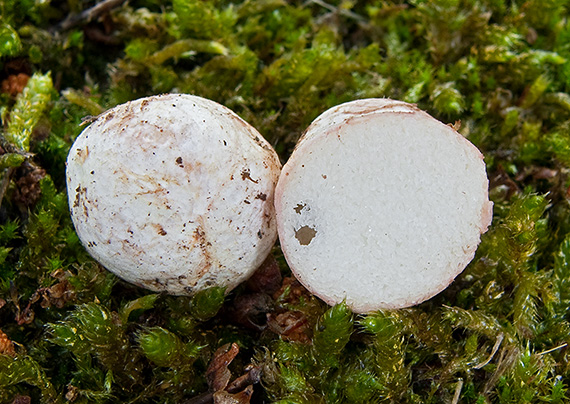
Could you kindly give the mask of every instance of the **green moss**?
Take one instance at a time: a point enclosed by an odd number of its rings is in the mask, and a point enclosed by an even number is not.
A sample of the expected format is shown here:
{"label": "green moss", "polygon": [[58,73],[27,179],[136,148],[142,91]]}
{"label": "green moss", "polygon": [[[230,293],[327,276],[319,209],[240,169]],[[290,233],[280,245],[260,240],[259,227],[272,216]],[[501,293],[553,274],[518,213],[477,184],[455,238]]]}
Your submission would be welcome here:
{"label": "green moss", "polygon": [[0,43],[2,44],[0,48],[0,56],[12,56],[16,55],[20,52],[22,47],[20,38],[16,31],[7,23],[1,20],[0,25]]}
{"label": "green moss", "polygon": [[58,398],[57,392],[42,368],[34,359],[26,355],[19,355],[13,358],[8,356],[0,355],[0,369],[2,369],[0,376],[0,399],[8,403],[19,390],[15,388],[18,384],[23,383],[33,386],[39,389],[41,393],[40,397],[43,402],[56,402]]}
{"label": "green moss", "polygon": [[191,314],[197,319],[201,321],[205,321],[215,316],[220,309],[224,301],[225,289],[220,287],[211,287],[198,292],[193,297],[190,310]]}
{"label": "green moss", "polygon": [[144,331],[139,335],[138,340],[139,344],[144,355],[156,365],[164,367],[189,367],[200,351],[200,346],[190,342],[185,344],[174,334],[160,327],[155,327]]}
{"label": "green moss", "polygon": [[7,168],[11,168],[18,167],[26,160],[26,156],[22,154],[16,153],[6,153],[0,156],[0,170],[3,170]]}
{"label": "green moss", "polygon": [[333,307],[325,312],[318,320],[313,337],[313,341],[316,359],[325,367],[337,367],[340,355],[348,342],[352,331],[352,316],[350,311],[344,303]]}
{"label": "green moss", "polygon": [[52,95],[53,87],[50,73],[44,75],[36,74],[31,77],[28,82],[22,93],[18,95],[15,105],[9,113],[8,121],[6,125],[5,134],[6,140],[11,143],[20,150],[25,151],[29,150],[30,137],[34,129],[48,107]]}
{"label": "green moss", "polygon": [[[0,0],[0,79],[5,86],[29,76],[24,91],[0,94],[2,126],[0,165],[0,328],[15,345],[16,357],[0,355],[0,402],[11,403],[16,395],[29,395],[34,402],[183,402],[208,391],[206,370],[218,346],[237,341],[241,351],[229,368],[235,379],[250,362],[264,370],[254,400],[285,403],[396,402],[425,403],[455,402],[474,403],[567,402],[570,377],[569,335],[570,229],[569,187],[570,147],[570,7],[566,1],[449,0],[290,2],[275,0],[219,1],[176,1],[135,0],[66,28],[61,22],[87,5],[80,2]],[[235,317],[238,299],[249,292],[244,286],[226,294],[216,287],[191,298],[152,294],[121,281],[88,257],[71,225],[65,191],[65,161],[70,145],[83,128],[82,120],[124,101],[168,91],[189,92],[222,102],[252,124],[273,144],[284,162],[304,129],[319,113],[338,103],[364,97],[393,97],[417,104],[446,123],[462,122],[460,131],[485,153],[495,217],[471,264],[444,292],[414,308],[355,316],[343,304],[330,308],[289,285],[259,316],[260,329],[245,328]],[[23,183],[38,191],[36,198],[22,198]],[[42,179],[28,175],[33,168],[46,171]],[[283,274],[289,271],[280,257]]]}

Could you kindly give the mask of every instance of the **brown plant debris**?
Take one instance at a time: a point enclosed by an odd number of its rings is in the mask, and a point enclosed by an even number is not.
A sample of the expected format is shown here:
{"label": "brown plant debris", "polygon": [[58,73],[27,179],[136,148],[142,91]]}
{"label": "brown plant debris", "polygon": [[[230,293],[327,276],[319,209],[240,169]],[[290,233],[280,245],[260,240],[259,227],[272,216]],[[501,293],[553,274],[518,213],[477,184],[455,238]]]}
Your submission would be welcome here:
{"label": "brown plant debris", "polygon": [[306,344],[310,344],[311,340],[309,334],[309,323],[307,317],[301,311],[288,311],[278,314],[272,313],[268,315],[268,328],[275,333],[281,336],[285,341],[298,342]]}
{"label": "brown plant debris", "polygon": [[10,75],[2,81],[1,87],[1,91],[8,94],[13,97],[14,97],[23,91],[30,77],[30,76],[24,73],[14,74]]}
{"label": "brown plant debris", "polygon": [[267,326],[267,314],[274,308],[274,303],[270,296],[264,293],[253,293],[239,296],[234,301],[232,306],[228,311],[228,317],[234,322],[256,331],[263,331]]}
{"label": "brown plant debris", "polygon": [[14,346],[14,344],[5,333],[1,330],[0,331],[0,355],[2,355],[15,356],[16,354]]}
{"label": "brown plant debris", "polygon": [[18,395],[14,397],[14,399],[11,404],[31,404],[32,402],[31,397],[26,395]]}
{"label": "brown plant debris", "polygon": [[219,348],[216,351],[206,371],[206,379],[211,390],[215,391],[224,390],[227,386],[231,377],[231,373],[228,366],[239,353],[239,346],[235,343],[230,344],[228,343]]}
{"label": "brown plant debris", "polygon": [[23,311],[18,310],[16,317],[16,319],[19,325],[25,324],[29,324],[34,320],[35,316],[32,306],[42,298],[40,305],[43,308],[54,306],[58,308],[63,308],[67,302],[73,299],[74,293],[69,282],[64,278],[57,283],[48,288],[40,288],[36,290],[29,300],[27,305]]}
{"label": "brown plant debris", "polygon": [[46,171],[42,168],[28,162],[24,162],[21,167],[17,171],[17,178],[15,179],[16,185],[16,192],[14,198],[18,204],[26,208],[34,206],[41,196],[41,191],[39,183],[46,175]]}
{"label": "brown plant debris", "polygon": [[259,382],[261,378],[261,368],[250,364],[245,369],[245,373],[231,382],[231,371],[227,368],[239,352],[239,346],[235,343],[229,343],[220,347],[215,353],[206,371],[206,379],[211,392],[194,398],[186,402],[186,404],[204,404],[208,403],[221,404],[248,404],[253,393],[253,385]]}
{"label": "brown plant debris", "polygon": [[233,394],[226,391],[219,391],[213,394],[213,400],[214,404],[246,404],[250,402],[251,397],[253,393],[253,386],[249,384],[243,391]]}

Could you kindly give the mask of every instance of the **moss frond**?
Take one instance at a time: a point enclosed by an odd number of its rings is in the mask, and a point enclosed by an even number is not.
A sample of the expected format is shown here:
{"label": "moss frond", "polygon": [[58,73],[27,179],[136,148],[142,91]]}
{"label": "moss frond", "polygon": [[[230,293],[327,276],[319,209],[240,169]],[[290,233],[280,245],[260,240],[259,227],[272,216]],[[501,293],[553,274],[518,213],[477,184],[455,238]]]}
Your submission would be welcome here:
{"label": "moss frond", "polygon": [[[15,347],[16,357],[0,356],[0,402],[13,402],[17,396],[29,396],[32,402],[149,402],[180,403],[208,393],[205,369],[217,347],[235,341],[241,348],[229,370],[238,379],[251,362],[266,369],[251,402],[314,403],[404,402],[415,403],[563,403],[569,400],[570,345],[570,259],[570,31],[568,3],[555,0],[419,0],[286,2],[282,0],[132,1],[97,12],[80,2],[0,0],[0,114],[2,121],[0,156],[0,325]],[[216,288],[191,297],[156,295],[127,284],[96,263],[83,248],[69,218],[65,188],[65,162],[70,145],[83,128],[84,117],[141,96],[173,91],[201,95],[230,107],[260,131],[286,161],[301,133],[315,117],[332,105],[364,97],[389,97],[415,103],[448,124],[461,119],[461,132],[484,153],[495,217],[470,266],[442,293],[412,309],[352,315],[343,304],[329,308],[298,285],[284,284],[280,292],[262,299],[276,304],[259,314],[258,329],[246,329],[235,319],[236,301],[252,292],[244,285],[228,294]],[[290,274],[282,259],[281,272]]]}
{"label": "moss frond", "polygon": [[41,399],[44,402],[56,402],[61,400],[50,380],[45,373],[41,365],[31,357],[24,354],[13,357],[6,355],[0,355],[0,398],[4,401],[9,400],[14,392],[18,391],[13,388],[25,383],[40,389]]}
{"label": "moss frond", "polygon": [[313,338],[313,344],[315,351],[315,357],[326,366],[333,367],[337,366],[339,356],[348,342],[352,332],[352,314],[345,304],[341,303],[332,307],[323,314],[317,322]]}
{"label": "moss frond", "polygon": [[167,367],[179,367],[183,365],[186,367],[191,366],[192,360],[196,358],[200,350],[200,346],[191,342],[185,343],[174,334],[160,327],[154,327],[146,330],[138,335],[138,342],[144,355],[158,366]]}
{"label": "moss frond", "polygon": [[219,287],[213,287],[200,291],[193,296],[190,310],[192,315],[197,319],[201,321],[205,321],[215,316],[220,309],[224,302],[225,294],[225,288]]}
{"label": "moss frond", "polygon": [[5,136],[7,140],[20,150],[25,151],[29,151],[30,143],[30,138],[34,129],[47,109],[54,90],[50,72],[45,74],[34,74],[29,80],[26,86],[16,99],[16,103],[11,111],[6,125]]}

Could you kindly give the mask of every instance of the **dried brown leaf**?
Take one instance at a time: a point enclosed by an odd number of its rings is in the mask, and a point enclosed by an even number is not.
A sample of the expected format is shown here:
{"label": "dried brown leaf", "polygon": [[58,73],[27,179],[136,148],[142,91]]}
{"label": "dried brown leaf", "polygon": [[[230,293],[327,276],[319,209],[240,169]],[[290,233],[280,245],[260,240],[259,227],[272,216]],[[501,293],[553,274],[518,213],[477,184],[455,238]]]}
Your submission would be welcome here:
{"label": "dried brown leaf", "polygon": [[231,378],[231,373],[228,368],[228,366],[239,353],[239,346],[235,343],[230,344],[228,343],[217,349],[206,371],[206,379],[211,390],[214,391],[224,390],[228,384]]}
{"label": "dried brown leaf", "polygon": [[311,342],[309,335],[309,325],[307,317],[301,311],[288,311],[278,314],[268,314],[268,328],[272,331],[281,336],[285,340],[294,342],[307,343]]}
{"label": "dried brown leaf", "polygon": [[233,394],[226,391],[218,391],[213,394],[213,400],[214,404],[246,404],[250,403],[250,400],[253,393],[253,386],[249,385],[242,391],[238,393]]}
{"label": "dried brown leaf", "polygon": [[0,354],[2,355],[15,356],[16,354],[13,342],[12,342],[6,334],[1,330],[0,331]]}

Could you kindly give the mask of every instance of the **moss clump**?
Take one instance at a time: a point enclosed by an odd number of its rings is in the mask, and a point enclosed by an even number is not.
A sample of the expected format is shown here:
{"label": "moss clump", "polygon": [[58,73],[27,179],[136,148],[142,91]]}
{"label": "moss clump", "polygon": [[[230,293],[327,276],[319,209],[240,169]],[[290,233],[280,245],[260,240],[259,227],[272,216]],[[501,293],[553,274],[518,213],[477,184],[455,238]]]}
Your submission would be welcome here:
{"label": "moss clump", "polygon": [[[60,403],[147,402],[220,402],[231,399],[241,402],[322,403],[347,402],[474,403],[567,402],[570,373],[570,204],[570,4],[554,0],[414,0],[303,2],[276,0],[159,2],[155,0],[95,3],[7,0],[0,3],[0,114],[2,122],[0,141],[0,403],[9,403],[29,397],[33,402]],[[155,295],[120,281],[86,255],[72,227],[67,208],[64,167],[68,149],[89,116],[132,98],[170,91],[189,92],[226,104],[259,130],[286,160],[302,130],[320,113],[338,103],[364,97],[389,97],[413,102],[445,122],[461,121],[461,131],[485,153],[496,216],[471,265],[448,289],[419,307],[354,316],[342,304],[329,309],[292,280],[278,248],[273,251],[281,271],[266,271],[225,298],[222,290],[212,289],[192,298]]]}

